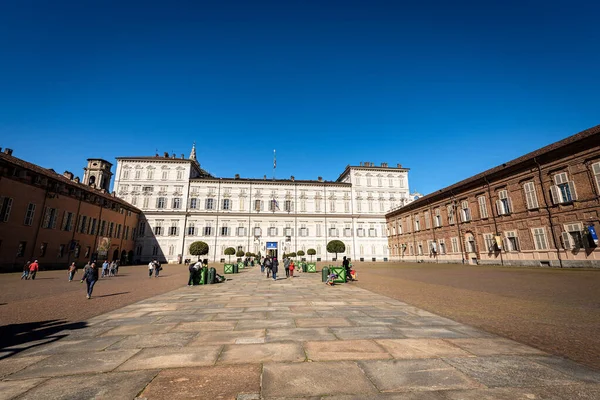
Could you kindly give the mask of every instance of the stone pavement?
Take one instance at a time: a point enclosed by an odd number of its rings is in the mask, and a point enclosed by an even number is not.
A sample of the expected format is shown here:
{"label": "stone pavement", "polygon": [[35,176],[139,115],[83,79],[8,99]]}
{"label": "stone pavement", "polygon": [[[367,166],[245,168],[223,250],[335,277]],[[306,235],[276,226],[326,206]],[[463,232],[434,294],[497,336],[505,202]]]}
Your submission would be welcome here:
{"label": "stone pavement", "polygon": [[0,349],[0,399],[244,399],[410,400],[563,399],[600,399],[600,373],[569,361],[450,320],[401,302],[347,284],[329,287],[320,282],[320,274],[305,274],[289,279],[267,280],[256,267],[235,275],[226,275],[230,280],[223,284],[182,288],[91,319],[80,329],[61,332],[38,341]]}

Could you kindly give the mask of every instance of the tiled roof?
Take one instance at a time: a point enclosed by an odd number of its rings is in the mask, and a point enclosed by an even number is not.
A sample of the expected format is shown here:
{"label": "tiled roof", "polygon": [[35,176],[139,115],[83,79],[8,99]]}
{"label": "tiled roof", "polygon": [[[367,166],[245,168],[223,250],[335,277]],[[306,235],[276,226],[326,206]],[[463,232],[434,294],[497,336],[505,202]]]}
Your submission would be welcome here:
{"label": "tiled roof", "polygon": [[[414,201],[405,206],[395,210],[387,214],[389,217],[395,215],[418,208],[425,204],[438,199],[446,197],[448,192],[459,192],[466,186],[485,178],[494,179],[495,175],[502,173],[511,168],[514,168],[538,158],[548,155],[553,152],[580,141],[591,137],[600,135],[600,125],[598,125],[529,153],[500,165],[480,173],[449,186],[429,194]],[[600,139],[596,143],[600,143]]]}
{"label": "tiled roof", "polygon": [[81,190],[88,193],[92,194],[119,204],[135,212],[141,213],[141,210],[127,202],[117,197],[113,197],[110,193],[102,193],[100,190],[94,189],[87,185],[75,182],[62,175],[57,173],[51,169],[47,169],[13,156],[4,153],[0,153],[0,161],[4,161],[8,163],[58,181],[64,184]]}

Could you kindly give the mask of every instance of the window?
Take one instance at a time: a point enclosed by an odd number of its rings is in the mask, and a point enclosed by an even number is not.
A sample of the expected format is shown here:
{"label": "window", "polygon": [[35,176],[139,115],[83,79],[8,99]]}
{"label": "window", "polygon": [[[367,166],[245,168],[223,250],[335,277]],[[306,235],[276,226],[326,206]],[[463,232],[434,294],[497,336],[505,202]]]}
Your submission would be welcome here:
{"label": "window", "polygon": [[123,179],[125,180],[129,179],[129,172],[131,171],[127,170],[124,170],[123,173]]}
{"label": "window", "polygon": [[180,209],[181,207],[181,198],[173,198],[172,201],[172,208],[175,209]]}
{"label": "window", "polygon": [[426,229],[430,229],[431,228],[431,224],[430,213],[429,211],[425,211],[424,213],[425,225]]}
{"label": "window", "polygon": [[143,202],[143,208],[146,209],[149,207],[149,202],[150,198],[148,197],[144,197]]}
{"label": "window", "polygon": [[169,245],[168,251],[168,255],[172,256],[174,253],[174,247],[173,245]]}
{"label": "window", "polygon": [[479,208],[480,218],[484,219],[489,217],[488,216],[487,205],[485,196],[479,196],[478,198],[478,202]]}
{"label": "window", "polygon": [[114,228],[114,222],[110,222],[109,225],[108,237],[112,237],[113,236]]}
{"label": "window", "polygon": [[191,198],[190,201],[190,208],[192,209],[196,209],[197,207],[197,198]]}
{"label": "window", "polygon": [[505,233],[505,249],[508,253],[508,251],[515,252],[519,251],[519,245],[518,238],[515,231],[509,231]]}
{"label": "window", "polygon": [[338,229],[336,229],[333,225],[331,228],[330,226],[329,232],[329,236],[336,237],[338,236]]}
{"label": "window", "polygon": [[137,196],[132,196],[131,199],[131,204],[135,206],[137,205]]}
{"label": "window", "polygon": [[129,226],[126,226],[124,232],[124,238],[125,240],[129,240],[129,236],[130,228]]}
{"label": "window", "polygon": [[462,222],[469,222],[471,219],[471,214],[468,202],[467,200],[461,202],[461,218]]}
{"label": "window", "polygon": [[262,202],[261,200],[255,200],[254,205],[254,210],[257,211],[261,211],[263,207]]}
{"label": "window", "polygon": [[246,228],[244,227],[238,227],[237,230],[237,236],[242,236],[242,237],[246,236]]}
{"label": "window", "polygon": [[454,209],[453,205],[449,205],[447,206],[448,222],[450,225],[454,224]]}
{"label": "window", "polygon": [[368,233],[369,237],[375,237],[377,236],[376,229],[374,227],[370,227]]}
{"label": "window", "polygon": [[142,237],[145,235],[146,222],[144,221],[143,221],[139,223],[139,236]]}
{"label": "window", "polygon": [[162,234],[162,220],[157,220],[156,223],[154,230],[154,234],[157,236],[163,235]]}
{"label": "window", "polygon": [[336,211],[336,201],[334,200],[330,200],[329,203],[330,212],[332,212],[332,213]]}
{"label": "window", "polygon": [[258,236],[257,237],[262,235],[262,229],[258,226],[254,228],[254,236]]}
{"label": "window", "polygon": [[210,226],[205,226],[204,229],[204,236],[211,236],[212,234],[212,227]]}
{"label": "window", "polygon": [[271,236],[277,236],[278,232],[278,229],[275,227],[270,227],[268,231],[268,235]]}
{"label": "window", "polygon": [[416,215],[414,217],[414,231],[417,232],[420,230],[420,222],[419,217],[420,216]]}
{"label": "window", "polygon": [[177,172],[176,179],[178,180],[182,180],[183,178],[183,171],[179,170]]}
{"label": "window", "polygon": [[143,186],[142,191],[145,193],[152,193],[153,191],[153,186]]}
{"label": "window", "polygon": [[397,230],[398,234],[399,235],[403,234],[403,230],[402,223],[401,221],[398,221],[397,226],[398,232]]}
{"label": "window", "polygon": [[598,162],[593,164],[592,165],[592,170],[594,177],[595,182],[597,187],[598,193],[600,193],[600,162]]}
{"label": "window", "polygon": [[164,180],[168,180],[169,171],[168,173],[168,171],[162,171],[162,175],[161,179]]}
{"label": "window", "polygon": [[322,236],[322,232],[321,231],[322,229],[321,224],[316,224],[316,236],[318,236],[318,237]]}
{"label": "window", "polygon": [[468,237],[467,235],[466,242],[467,250],[468,252],[475,253],[476,251],[476,244],[474,236],[470,235]]}
{"label": "window", "polygon": [[0,222],[7,222],[10,216],[10,212],[12,207],[13,200],[12,198],[4,197],[5,198],[0,197]]}
{"label": "window", "polygon": [[293,204],[291,200],[286,200],[284,203],[284,209],[286,212],[290,212],[293,211]]}
{"label": "window", "polygon": [[141,178],[141,170],[136,170],[135,173],[135,179],[138,180]]}
{"label": "window", "polygon": [[221,236],[229,236],[229,228],[226,226],[222,226],[221,229]]}
{"label": "window", "polygon": [[321,210],[321,200],[319,199],[315,199],[315,210],[316,212],[320,212]]}
{"label": "window", "polygon": [[510,198],[509,199],[507,190],[501,190],[497,193],[499,198],[496,202],[496,206],[498,215],[507,215],[511,213],[512,211],[512,204]]}
{"label": "window", "polygon": [[452,237],[451,240],[452,252],[455,253],[459,253],[458,238],[456,237]]}
{"label": "window", "polygon": [[163,197],[159,197],[157,198],[156,207],[158,209],[164,209],[165,207],[166,199]]}
{"label": "window", "polygon": [[559,204],[568,203],[573,201],[577,199],[574,182],[572,181],[568,181],[567,173],[559,173],[554,176],[555,185],[551,187],[551,196],[554,204]]}
{"label": "window", "polygon": [[41,227],[49,229],[53,229],[55,228],[58,214],[58,210],[54,208],[46,207],[46,210],[43,223]]}
{"label": "window", "polygon": [[86,226],[89,221],[87,217],[85,216],[80,216],[79,222],[76,228],[76,232],[85,233],[86,233]]}
{"label": "window", "polygon": [[239,210],[241,211],[245,211],[245,198],[240,196],[239,199]]}
{"label": "window", "polygon": [[189,236],[194,236],[195,234],[195,223],[193,222],[191,222],[188,224],[187,233]]}
{"label": "window", "polygon": [[532,231],[533,236],[534,240],[534,245],[536,250],[544,250],[548,249],[548,244],[546,238],[545,232],[545,228],[541,227],[542,228],[533,228]]}
{"label": "window", "polygon": [[284,231],[284,235],[286,236],[290,236],[291,237],[293,233],[293,232],[292,228],[288,225],[285,229]]}
{"label": "window", "polygon": [[439,254],[443,255],[446,254],[445,240],[443,239],[439,239]]}
{"label": "window", "polygon": [[32,203],[29,203],[27,208],[25,217],[24,221],[24,225],[29,226],[31,226],[34,218],[36,205]]}
{"label": "window", "polygon": [[228,199],[223,199],[222,205],[222,209],[225,210],[230,210],[230,200]]}
{"label": "window", "polygon": [[205,209],[208,210],[213,210],[214,204],[214,199],[211,198],[207,198],[205,201]]}
{"label": "window", "polygon": [[27,243],[28,242],[20,241],[18,247],[16,256],[18,257],[22,257],[24,256]]}
{"label": "window", "polygon": [[158,255],[159,247],[160,246],[155,245],[153,246],[152,255],[154,256]]}
{"label": "window", "polygon": [[439,207],[434,210],[434,227],[441,227],[442,225],[441,215]]}
{"label": "window", "polygon": [[365,235],[365,230],[362,228],[358,228],[357,231],[357,236],[360,237],[364,237]]}
{"label": "window", "polygon": [[344,236],[347,237],[351,237],[352,235],[352,230],[349,225],[346,225],[345,229],[344,227]]}
{"label": "window", "polygon": [[116,234],[116,238],[119,239],[121,235],[122,225],[120,224],[117,225]]}
{"label": "window", "polygon": [[417,247],[418,251],[418,255],[422,256],[423,254],[423,246],[422,242],[418,242],[418,246]]}
{"label": "window", "polygon": [[562,234],[563,247],[568,250],[582,249],[584,246],[582,229],[582,225],[579,223],[572,224],[568,224],[564,226],[565,231]]}
{"label": "window", "polygon": [[139,256],[142,254],[142,249],[144,248],[140,245],[139,244],[136,248],[136,255]]}
{"label": "window", "polygon": [[172,236],[178,236],[178,222],[176,221],[172,221],[169,230],[169,235]]}
{"label": "window", "polygon": [[147,179],[149,180],[153,179],[153,177],[154,171],[151,169],[150,168],[147,172]]}
{"label": "window", "polygon": [[537,197],[535,189],[535,186],[533,182],[528,182],[524,184],[523,188],[524,190],[527,209],[532,210],[530,209],[535,209],[539,208]]}
{"label": "window", "polygon": [[485,247],[488,252],[493,252],[497,250],[496,243],[495,238],[494,240],[494,235],[490,233],[488,233],[483,235],[484,243],[485,243]]}

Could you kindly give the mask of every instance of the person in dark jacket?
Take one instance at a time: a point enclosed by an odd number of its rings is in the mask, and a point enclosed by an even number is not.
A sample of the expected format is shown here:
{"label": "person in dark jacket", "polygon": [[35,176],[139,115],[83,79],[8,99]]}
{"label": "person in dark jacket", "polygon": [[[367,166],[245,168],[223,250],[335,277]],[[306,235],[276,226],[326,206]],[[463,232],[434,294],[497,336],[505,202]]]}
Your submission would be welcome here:
{"label": "person in dark jacket", "polygon": [[85,268],[83,278],[82,276],[81,282],[86,281],[87,287],[87,299],[91,299],[92,294],[94,286],[97,281],[99,277],[99,272],[97,267],[95,263],[93,263]]}
{"label": "person in dark jacket", "polygon": [[271,270],[273,278],[273,280],[277,280],[277,277],[276,277],[278,270],[278,262],[277,258],[273,258],[272,264],[271,266]]}

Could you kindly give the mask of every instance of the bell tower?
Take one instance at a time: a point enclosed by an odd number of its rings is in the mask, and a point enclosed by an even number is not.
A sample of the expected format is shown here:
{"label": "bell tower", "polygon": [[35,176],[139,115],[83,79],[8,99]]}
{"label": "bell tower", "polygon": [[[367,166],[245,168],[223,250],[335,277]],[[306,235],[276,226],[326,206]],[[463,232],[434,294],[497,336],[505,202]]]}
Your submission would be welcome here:
{"label": "bell tower", "polygon": [[84,168],[84,173],[83,184],[90,186],[94,185],[95,188],[100,189],[104,189],[109,192],[110,183],[112,175],[113,175],[111,171],[112,164],[106,160],[100,159],[88,159],[87,161],[88,163],[86,168]]}

